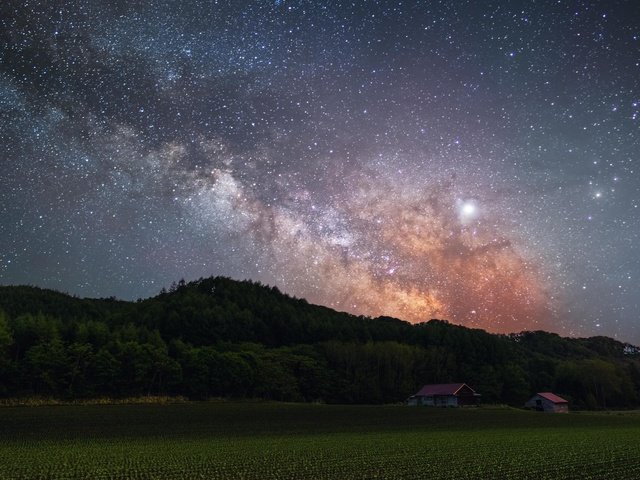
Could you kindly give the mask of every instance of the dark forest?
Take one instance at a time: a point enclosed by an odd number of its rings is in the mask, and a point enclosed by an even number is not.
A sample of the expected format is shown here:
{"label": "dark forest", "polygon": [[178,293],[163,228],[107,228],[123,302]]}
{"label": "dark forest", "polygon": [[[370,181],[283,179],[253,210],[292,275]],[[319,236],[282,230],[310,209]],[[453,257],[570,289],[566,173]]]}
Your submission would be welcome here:
{"label": "dark forest", "polygon": [[184,396],[192,399],[223,398],[256,398],[282,401],[373,404],[402,402],[425,383],[466,382],[482,395],[482,402],[520,406],[535,391],[553,391],[569,399],[574,409],[637,408],[640,397],[640,348],[605,337],[567,338],[541,331],[503,335],[457,326],[440,319],[414,324],[388,317],[370,318],[342,313],[294,298],[259,283],[216,277],[187,283],[182,281],[152,298],[131,303],[114,299],[82,299],[54,291],[31,287],[0,287],[0,396],[7,398],[44,397],[66,400],[154,395]]}

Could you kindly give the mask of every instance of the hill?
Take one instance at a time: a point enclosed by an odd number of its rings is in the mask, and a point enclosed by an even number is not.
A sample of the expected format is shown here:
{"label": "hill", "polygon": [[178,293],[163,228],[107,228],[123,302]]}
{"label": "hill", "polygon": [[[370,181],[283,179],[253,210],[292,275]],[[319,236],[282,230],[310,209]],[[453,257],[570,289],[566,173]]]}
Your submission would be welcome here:
{"label": "hill", "polygon": [[156,394],[185,395],[191,398],[224,397],[255,397],[279,400],[342,403],[385,403],[402,401],[424,383],[464,381],[481,393],[484,401],[520,405],[534,391],[553,390],[570,398],[575,406],[586,408],[628,408],[637,406],[640,396],[640,352],[637,348],[603,336],[576,340],[541,331],[500,336],[435,320],[415,325],[385,316],[374,319],[342,313],[282,294],[278,289],[253,282],[217,277],[176,284],[152,298],[131,303],[109,299],[84,299],[33,287],[0,287],[0,375],[0,395],[7,397],[41,395],[70,398]]}

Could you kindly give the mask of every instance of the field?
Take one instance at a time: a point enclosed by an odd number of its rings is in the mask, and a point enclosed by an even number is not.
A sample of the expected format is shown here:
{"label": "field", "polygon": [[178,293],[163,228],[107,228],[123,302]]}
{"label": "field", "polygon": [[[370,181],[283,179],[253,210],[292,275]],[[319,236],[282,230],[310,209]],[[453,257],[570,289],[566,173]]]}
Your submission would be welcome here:
{"label": "field", "polygon": [[585,414],[553,415],[506,409],[436,409],[387,406],[340,406],[226,402],[163,405],[109,405],[0,408],[0,479],[73,478],[102,479],[170,479],[195,478],[272,479],[414,479],[435,478],[468,479],[500,478],[519,479],[621,479],[640,478],[640,414]]}

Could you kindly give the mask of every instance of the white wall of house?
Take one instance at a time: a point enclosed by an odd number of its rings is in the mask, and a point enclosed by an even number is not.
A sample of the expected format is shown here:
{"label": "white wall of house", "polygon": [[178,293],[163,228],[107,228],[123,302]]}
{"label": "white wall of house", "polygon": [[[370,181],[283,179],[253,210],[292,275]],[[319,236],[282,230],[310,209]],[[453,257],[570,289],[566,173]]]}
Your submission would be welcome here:
{"label": "white wall of house", "polygon": [[433,406],[450,407],[454,407],[458,406],[458,402],[455,396],[422,396],[418,397],[410,397],[406,403],[410,406]]}

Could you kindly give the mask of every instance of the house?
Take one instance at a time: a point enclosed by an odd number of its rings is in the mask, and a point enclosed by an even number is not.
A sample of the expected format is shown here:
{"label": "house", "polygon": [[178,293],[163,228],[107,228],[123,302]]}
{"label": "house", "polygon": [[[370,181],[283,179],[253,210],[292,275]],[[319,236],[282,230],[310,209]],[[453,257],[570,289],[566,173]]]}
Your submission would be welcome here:
{"label": "house", "polygon": [[541,392],[536,394],[529,400],[525,404],[525,408],[534,409],[539,411],[559,413],[566,413],[569,411],[568,406],[568,401],[550,392]]}
{"label": "house", "polygon": [[479,400],[480,395],[470,387],[464,383],[453,383],[449,384],[435,384],[423,386],[418,392],[407,399],[408,406],[424,406],[455,407],[462,406],[477,405]]}

